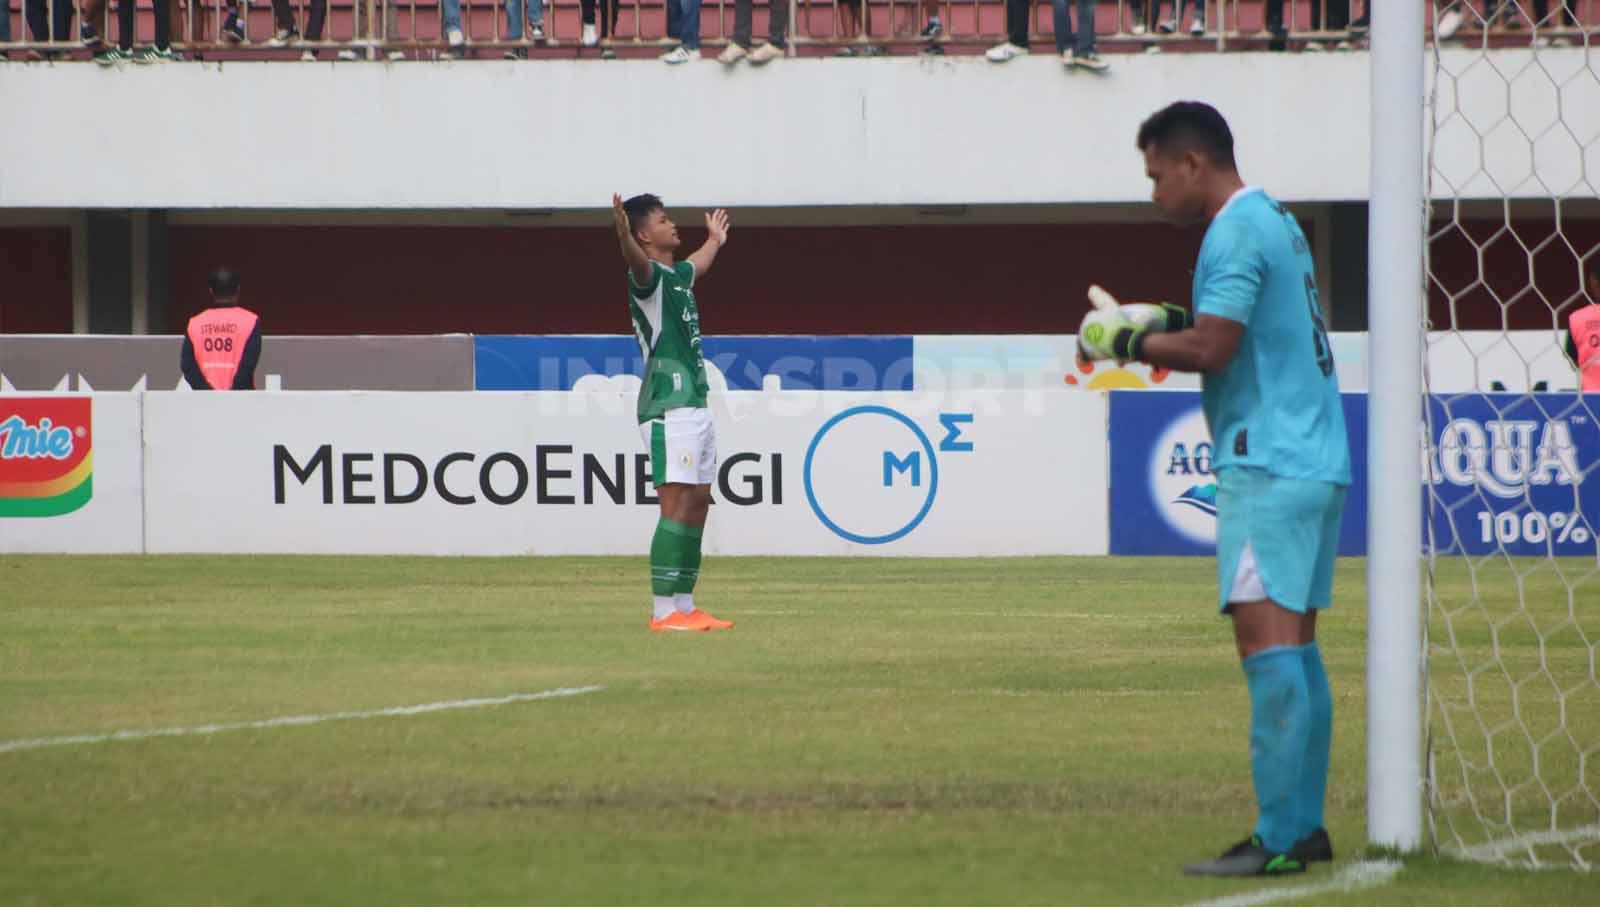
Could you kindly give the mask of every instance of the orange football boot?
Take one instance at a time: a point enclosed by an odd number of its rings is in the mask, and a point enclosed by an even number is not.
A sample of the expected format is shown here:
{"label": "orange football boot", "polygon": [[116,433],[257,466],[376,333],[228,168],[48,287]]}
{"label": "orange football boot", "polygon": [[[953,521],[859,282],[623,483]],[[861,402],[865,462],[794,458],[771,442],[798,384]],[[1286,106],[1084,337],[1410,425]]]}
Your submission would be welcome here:
{"label": "orange football boot", "polygon": [[649,631],[654,632],[701,632],[711,629],[711,627],[691,619],[691,615],[675,611],[667,617],[659,620],[652,619],[649,624]]}
{"label": "orange football boot", "polygon": [[697,608],[683,616],[696,628],[702,630],[716,630],[731,629],[735,622],[718,619]]}

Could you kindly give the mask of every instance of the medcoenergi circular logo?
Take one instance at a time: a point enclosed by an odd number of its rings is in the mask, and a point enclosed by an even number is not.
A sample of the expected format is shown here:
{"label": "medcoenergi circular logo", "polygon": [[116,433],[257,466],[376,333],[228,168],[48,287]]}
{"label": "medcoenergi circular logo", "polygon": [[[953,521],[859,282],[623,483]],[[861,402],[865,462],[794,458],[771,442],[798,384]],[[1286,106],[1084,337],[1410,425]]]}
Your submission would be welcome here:
{"label": "medcoenergi circular logo", "polygon": [[805,494],[814,513],[829,530],[851,542],[870,545],[890,543],[912,532],[930,512],[938,490],[938,467],[934,446],[923,430],[904,414],[881,405],[862,405],[841,411],[822,424],[806,451],[803,472]]}

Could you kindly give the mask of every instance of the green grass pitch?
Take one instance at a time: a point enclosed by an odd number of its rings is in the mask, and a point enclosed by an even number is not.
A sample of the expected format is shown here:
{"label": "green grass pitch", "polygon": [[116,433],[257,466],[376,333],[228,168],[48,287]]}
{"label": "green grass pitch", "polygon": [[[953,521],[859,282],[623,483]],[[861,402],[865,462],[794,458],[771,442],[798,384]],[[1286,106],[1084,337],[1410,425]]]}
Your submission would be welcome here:
{"label": "green grass pitch", "polygon": [[[739,625],[730,633],[649,635],[643,559],[123,558],[0,556],[0,741],[352,711],[591,685],[600,693],[470,710],[0,752],[0,905],[132,904],[1172,905],[1329,880],[1335,866],[1286,882],[1187,880],[1177,870],[1247,834],[1253,819],[1246,736],[1248,702],[1226,622],[1215,614],[1214,565],[1207,559],[880,560],[708,558],[698,600]],[[1335,607],[1320,628],[1337,707],[1328,822],[1342,863],[1364,856],[1363,562],[1341,561]],[[1600,874],[1520,872],[1418,856],[1381,889],[1317,895],[1294,904],[1600,904]],[[1487,630],[1463,623],[1463,646],[1487,651]],[[1550,598],[1554,579],[1529,580],[1528,600]],[[1528,657],[1533,635],[1510,638],[1508,657]]]}

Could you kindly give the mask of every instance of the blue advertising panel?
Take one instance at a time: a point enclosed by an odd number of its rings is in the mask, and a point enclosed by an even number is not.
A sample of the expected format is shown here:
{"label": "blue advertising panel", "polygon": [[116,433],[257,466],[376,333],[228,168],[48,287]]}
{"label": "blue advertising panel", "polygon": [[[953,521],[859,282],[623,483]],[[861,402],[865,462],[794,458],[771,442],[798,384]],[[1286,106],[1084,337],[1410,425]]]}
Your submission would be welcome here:
{"label": "blue advertising panel", "polygon": [[[761,390],[768,376],[775,376],[782,390],[908,391],[913,389],[913,341],[910,335],[872,336],[733,336],[706,336],[703,341],[707,365],[723,373],[730,390]],[[579,379],[589,375],[642,375],[644,363],[637,341],[630,335],[551,335],[543,336],[482,336],[475,338],[476,386],[477,390],[571,390]]]}
{"label": "blue advertising panel", "polygon": [[1597,556],[1596,528],[1600,523],[1600,487],[1591,486],[1587,494],[1581,493],[1584,479],[1600,476],[1600,428],[1595,417],[1600,411],[1600,395],[1561,394],[1490,394],[1430,398],[1429,426],[1431,443],[1425,468],[1430,490],[1426,500],[1425,531],[1431,532],[1433,547],[1442,554],[1485,554],[1499,552],[1519,556]]}
{"label": "blue advertising panel", "polygon": [[[1116,555],[1214,555],[1216,539],[1216,486],[1212,468],[1212,444],[1201,408],[1199,391],[1119,391],[1110,393],[1110,553]],[[1347,494],[1339,548],[1340,556],[1364,555],[1366,535],[1366,410],[1364,394],[1343,394],[1342,398],[1352,455],[1353,482]]]}

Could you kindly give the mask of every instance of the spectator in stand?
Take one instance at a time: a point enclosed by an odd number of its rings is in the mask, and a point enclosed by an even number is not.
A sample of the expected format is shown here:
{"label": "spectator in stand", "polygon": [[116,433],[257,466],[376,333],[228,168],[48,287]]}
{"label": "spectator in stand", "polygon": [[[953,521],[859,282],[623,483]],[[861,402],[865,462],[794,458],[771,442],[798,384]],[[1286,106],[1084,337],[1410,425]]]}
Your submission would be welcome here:
{"label": "spectator in stand", "polygon": [[[1453,4],[1443,11],[1437,11],[1433,26],[1435,41],[1449,40],[1456,34],[1463,22],[1464,17],[1460,7]],[[1369,10],[1352,24],[1352,33],[1363,34],[1369,30],[1370,23],[1369,19],[1370,7],[1369,1]]]}
{"label": "spectator in stand", "polygon": [[[237,0],[221,0],[220,4],[207,0],[181,0],[171,4],[172,14],[171,32],[175,42],[186,43],[195,38],[203,39],[215,14],[223,19],[216,31],[215,43],[241,44],[246,42],[245,19]],[[85,45],[93,42],[85,38]],[[89,22],[86,13],[85,26]],[[196,59],[201,58],[197,51]]]}
{"label": "spectator in stand", "polygon": [[1272,51],[1283,51],[1287,49],[1288,27],[1284,24],[1283,9],[1283,0],[1267,0],[1265,7],[1265,29],[1270,36],[1268,47]]}
{"label": "spectator in stand", "polygon": [[[620,9],[617,0],[598,0],[600,19],[598,34],[596,28],[596,12],[597,0],[581,0],[582,29],[580,43],[585,47],[595,47],[604,39],[609,37],[615,30]],[[677,6],[674,0],[667,0],[668,8],[668,36],[676,37]],[[602,53],[603,58],[614,58],[614,53],[607,47]]]}
{"label": "spectator in stand", "polygon": [[[295,13],[287,0],[272,0],[272,6],[275,29],[273,37],[266,42],[269,48],[283,48],[300,42],[301,36],[295,21]],[[327,10],[327,0],[310,0],[311,9],[304,40],[315,43],[321,41]],[[301,61],[316,61],[316,52],[308,47],[302,52]]]}
{"label": "spectator in stand", "polygon": [[[544,15],[544,0],[526,0],[526,13],[529,39],[533,42],[544,42],[546,35],[543,27]],[[524,0],[506,0],[508,24],[507,41],[519,42],[523,39]],[[505,55],[505,59],[527,59],[526,48],[517,47],[507,51]]]}
{"label": "spectator in stand", "polygon": [[[1136,36],[1144,36],[1157,30],[1161,4],[1161,0],[1130,0],[1129,5],[1130,15],[1132,20],[1131,33]],[[1175,5],[1183,0],[1174,0]],[[1175,17],[1179,13],[1175,10]]]}
{"label": "spectator in stand", "polygon": [[[65,42],[71,40],[71,24],[75,9],[75,0],[25,0],[23,7],[27,28],[34,42]],[[11,31],[9,2],[0,0],[5,6],[0,20],[0,41],[11,41]],[[24,52],[24,60],[36,61],[45,59],[47,55],[34,50]],[[53,59],[60,52],[51,51],[47,54]]]}
{"label": "spectator in stand", "polygon": [[787,48],[787,34],[789,11],[789,0],[769,0],[769,18],[768,41],[752,49],[753,33],[753,0],[735,0],[735,23],[733,38],[718,57],[718,61],[726,65],[736,64],[742,59],[748,59],[752,65],[763,65],[784,56]]}
{"label": "spectator in stand", "polygon": [[[1370,19],[1372,0],[1365,0],[1362,15],[1354,20],[1349,19],[1353,8],[1352,0],[1310,0],[1311,25],[1314,30],[1324,30],[1323,8],[1326,1],[1326,31],[1346,31],[1353,38],[1366,36],[1370,30]],[[1283,22],[1283,0],[1268,0],[1266,9],[1267,29],[1273,36],[1270,46],[1271,50],[1285,50],[1287,30]],[[1436,32],[1437,39],[1446,40],[1453,35],[1461,20],[1461,14],[1453,7],[1439,17]],[[1320,41],[1309,41],[1304,49],[1317,52],[1326,49]],[[1349,39],[1340,39],[1335,49],[1346,50],[1352,48]],[[1427,0],[1429,4],[1451,2],[1451,0]]]}
{"label": "spectator in stand", "polygon": [[446,50],[440,54],[440,59],[454,59],[465,45],[465,38],[462,27],[461,0],[441,0],[441,4],[444,34],[446,42]]}
{"label": "spectator in stand", "polygon": [[1483,7],[1483,16],[1480,22],[1485,31],[1499,20],[1509,29],[1514,29],[1520,27],[1520,20],[1518,16],[1518,8],[1514,5],[1509,5],[1503,0],[1484,0]]}
{"label": "spectator in stand", "polygon": [[[1311,27],[1313,31],[1348,32],[1349,26],[1350,0],[1310,0]],[[1309,40],[1304,47],[1306,51],[1319,52],[1327,49],[1325,44],[1318,40]],[[1334,47],[1339,50],[1348,50],[1353,47],[1346,36],[1338,40]],[[1326,9],[1326,19],[1324,19],[1324,5]]]}
{"label": "spectator in stand", "polygon": [[115,47],[107,47],[99,28],[106,23],[106,11],[109,0],[86,0],[80,25],[80,37],[82,44],[93,52],[92,60],[103,66],[131,59],[131,50],[134,34],[132,8],[125,14],[119,5],[118,14],[119,45]]}
{"label": "spectator in stand", "polygon": [[[186,46],[194,40],[194,36],[191,32],[191,22],[188,13],[189,7],[199,7],[204,0],[168,0],[167,7],[169,11],[169,35],[171,42],[180,46]],[[179,61],[186,59],[182,53],[174,50],[171,59]]]}
{"label": "spectator in stand", "polygon": [[[1053,0],[1053,14],[1056,49],[1065,67],[1079,66],[1094,71],[1105,71],[1109,65],[1095,50],[1095,0],[1077,0],[1078,26],[1075,37],[1067,0]],[[1003,63],[1028,52],[1029,17],[1031,0],[1006,0],[1008,40],[987,50],[985,57],[992,62]]]}
{"label": "spectator in stand", "polygon": [[[372,14],[382,0],[355,0],[355,36],[377,43],[397,34],[396,22],[399,3],[394,0],[382,4],[384,32],[378,33]],[[353,48],[345,48],[338,53],[338,59],[342,61],[354,61],[359,57]],[[404,52],[394,47],[386,51],[386,58],[391,61],[405,60]],[[368,3],[374,4],[369,8]]]}
{"label": "spectator in stand", "polygon": [[923,0],[922,4],[925,20],[924,28],[919,32],[919,37],[931,43],[940,37],[943,32],[943,26],[939,8],[940,0]]}
{"label": "spectator in stand", "polygon": [[[850,41],[862,35],[864,22],[871,12],[863,5],[863,0],[835,0],[837,23],[836,37]],[[880,56],[883,52],[882,47],[869,43],[859,44],[846,42],[835,54],[842,57],[867,56]]]}
{"label": "spectator in stand", "polygon": [[[1560,0],[1560,25],[1551,14],[1548,0],[1531,0],[1532,22],[1536,31],[1564,26],[1569,28],[1576,27],[1578,20],[1575,8],[1575,0]],[[1485,31],[1499,19],[1508,30],[1522,27],[1520,11],[1527,7],[1509,4],[1503,0],[1484,0],[1482,19],[1473,18]],[[1461,9],[1467,6],[1467,0],[1461,0],[1461,6],[1453,5],[1439,13],[1435,28],[1435,40],[1448,40],[1455,36],[1466,18]],[[1533,41],[1534,46],[1568,46],[1572,41],[1563,35],[1553,40],[1536,35]],[[1365,27],[1366,18],[1365,14],[1356,24]]]}
{"label": "spectator in stand", "polygon": [[[1549,11],[1549,0],[1532,0],[1534,26],[1536,30],[1552,30],[1560,27],[1575,28],[1579,22],[1575,8],[1576,0],[1560,0],[1560,23]],[[1532,43],[1536,46],[1551,46],[1566,47],[1573,42],[1563,35],[1552,39],[1537,35]]]}
{"label": "spectator in stand", "polygon": [[[1185,6],[1190,6],[1193,10],[1193,16],[1189,31],[1192,36],[1199,37],[1204,35],[1206,29],[1205,20],[1205,0],[1175,0],[1172,18],[1158,25],[1158,31],[1163,34],[1174,34],[1181,28]],[[1152,0],[1152,6],[1157,6],[1156,1]]]}
{"label": "spectator in stand", "polygon": [[153,0],[155,24],[154,44],[137,53],[133,52],[136,29],[134,0],[119,0],[117,10],[118,46],[107,47],[98,31],[98,24],[104,21],[108,0],[87,0],[80,35],[83,43],[94,50],[93,61],[103,66],[131,60],[139,64],[163,63],[180,59],[170,48],[172,32],[182,32],[182,21],[177,2],[173,0]]}
{"label": "spectator in stand", "polygon": [[245,20],[240,11],[238,0],[227,0],[225,6],[226,14],[225,19],[219,30],[219,37],[228,43],[237,44],[245,43],[247,39]]}
{"label": "spectator in stand", "polygon": [[700,21],[702,0],[666,0],[668,16],[668,36],[679,41],[679,46],[662,54],[659,59],[671,66],[701,59],[700,48]]}

